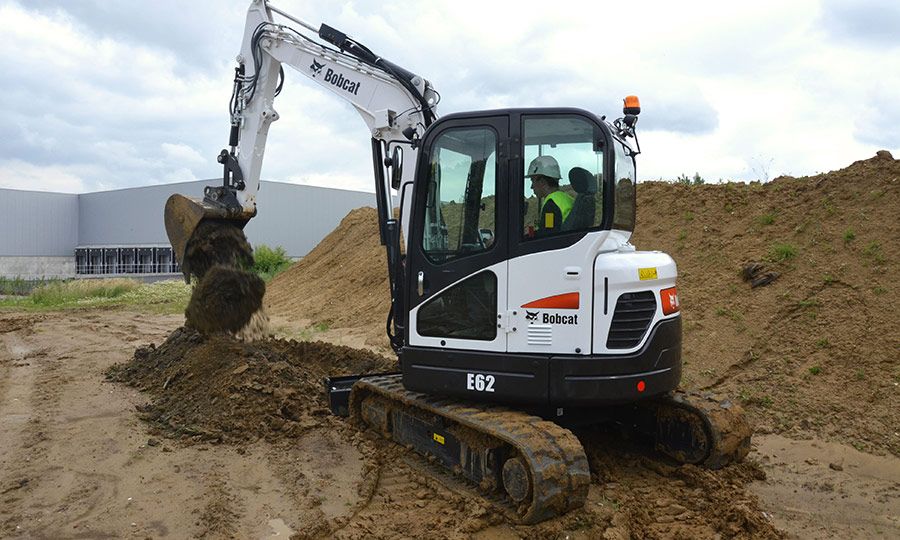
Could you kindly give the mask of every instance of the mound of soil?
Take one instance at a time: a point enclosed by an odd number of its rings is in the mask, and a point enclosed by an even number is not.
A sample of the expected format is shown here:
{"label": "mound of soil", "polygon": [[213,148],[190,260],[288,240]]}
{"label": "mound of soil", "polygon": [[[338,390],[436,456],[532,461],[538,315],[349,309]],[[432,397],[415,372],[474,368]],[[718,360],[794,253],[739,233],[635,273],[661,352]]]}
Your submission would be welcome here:
{"label": "mound of soil", "polygon": [[[679,270],[679,293],[684,321],[684,385],[691,388],[709,388],[741,399],[758,431],[772,431],[802,437],[815,435],[877,453],[900,454],[900,439],[894,434],[900,422],[900,403],[895,385],[900,381],[900,365],[896,361],[900,323],[895,316],[897,291],[893,278],[900,268],[900,163],[884,151],[841,170],[804,178],[781,177],[767,183],[724,183],[693,186],[663,182],[642,182],[637,188],[637,229],[632,241],[639,249],[663,249],[676,260]],[[370,341],[388,347],[383,327],[389,296],[384,250],[379,243],[375,209],[355,209],[316,249],[270,283],[266,302],[272,315],[327,323],[332,327],[365,327]],[[746,282],[741,272],[749,266],[760,269]]]}
{"label": "mound of soil", "polygon": [[[641,249],[665,249],[678,263],[684,334],[685,385],[710,389],[740,398],[760,433],[776,432],[800,438],[821,437],[875,453],[900,454],[900,440],[895,433],[900,421],[898,345],[900,323],[895,315],[897,290],[893,277],[900,271],[900,164],[883,151],[872,158],[853,163],[847,168],[806,178],[779,177],[768,183],[731,183],[693,186],[649,181],[639,185],[637,230],[632,241]],[[758,270],[745,282],[747,268]]]}
{"label": "mound of soil", "polygon": [[325,238],[305,257],[277,276],[269,283],[265,303],[270,314],[297,320],[307,319],[317,323],[324,323],[332,327],[356,327],[368,329],[368,339],[388,347],[384,326],[390,304],[389,286],[385,250],[380,244],[376,209],[360,208],[351,211],[334,231]]}
{"label": "mound of soil", "polygon": [[369,352],[318,342],[302,342],[270,339],[246,343],[225,334],[205,335],[188,328],[178,328],[158,347],[152,344],[138,348],[129,362],[112,367],[106,374],[110,380],[126,383],[149,393],[153,400],[141,410],[143,418],[165,434],[214,441],[239,442],[263,438],[292,436],[323,423],[323,417],[330,414],[324,395],[323,376],[385,371],[396,368],[395,362]]}

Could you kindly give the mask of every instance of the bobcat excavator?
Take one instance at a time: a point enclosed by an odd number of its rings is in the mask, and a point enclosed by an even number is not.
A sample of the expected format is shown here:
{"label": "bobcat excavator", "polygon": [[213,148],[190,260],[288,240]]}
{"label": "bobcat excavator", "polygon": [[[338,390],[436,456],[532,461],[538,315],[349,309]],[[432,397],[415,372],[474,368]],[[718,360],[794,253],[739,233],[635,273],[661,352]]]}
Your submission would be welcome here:
{"label": "bobcat excavator", "polygon": [[[400,364],[400,374],[336,378],[326,381],[333,410],[347,413],[356,424],[425,455],[431,464],[440,465],[517,523],[535,523],[583,506],[591,479],[584,449],[570,427],[610,421],[651,438],[657,450],[679,462],[718,468],[742,459],[749,450],[750,430],[739,407],[726,400],[680,392],[682,331],[674,260],[660,251],[638,251],[628,242],[635,225],[635,157],[640,153],[635,130],[640,107],[636,97],[626,97],[622,117],[614,121],[577,108],[524,108],[455,113],[438,119],[436,108],[440,97],[429,81],[379,56],[344,33],[324,24],[315,27],[262,0],[254,0],[249,8],[231,103],[230,146],[218,156],[224,170],[222,186],[207,186],[202,201],[174,194],[165,205],[165,226],[179,262],[189,270],[192,238],[202,225],[242,228],[256,213],[256,199],[268,128],[279,117],[273,106],[287,65],[354,106],[370,132],[380,237],[386,249],[391,292],[387,332]],[[550,198],[557,202],[559,212],[544,212]],[[558,195],[532,186],[547,183]]]}

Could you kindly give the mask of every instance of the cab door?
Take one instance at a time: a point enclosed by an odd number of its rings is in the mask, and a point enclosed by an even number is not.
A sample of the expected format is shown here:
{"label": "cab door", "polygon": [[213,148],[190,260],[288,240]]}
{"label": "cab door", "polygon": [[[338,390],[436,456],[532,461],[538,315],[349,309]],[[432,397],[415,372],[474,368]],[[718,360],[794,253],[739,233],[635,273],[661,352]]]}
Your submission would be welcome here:
{"label": "cab door", "polygon": [[[508,352],[515,353],[586,355],[592,352],[592,321],[595,289],[594,262],[609,235],[605,209],[609,204],[604,178],[609,177],[611,139],[602,122],[585,112],[572,109],[528,111],[512,119],[519,158],[513,162],[510,195],[516,229],[510,231],[510,258],[508,268],[509,335]],[[559,202],[558,211],[548,212],[549,201]]]}
{"label": "cab door", "polygon": [[508,231],[507,187],[508,165],[508,116],[494,115],[477,117],[449,117],[441,120],[426,134],[418,164],[410,230],[407,263],[409,310],[406,342],[413,347],[483,351],[505,351],[507,346],[506,330]]}

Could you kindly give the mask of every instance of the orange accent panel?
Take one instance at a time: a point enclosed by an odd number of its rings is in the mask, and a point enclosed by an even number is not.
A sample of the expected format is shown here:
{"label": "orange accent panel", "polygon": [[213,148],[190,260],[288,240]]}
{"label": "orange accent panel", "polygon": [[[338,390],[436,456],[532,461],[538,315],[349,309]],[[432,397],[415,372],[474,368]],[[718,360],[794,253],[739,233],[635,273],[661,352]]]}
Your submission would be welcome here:
{"label": "orange accent panel", "polygon": [[578,309],[580,305],[580,296],[577,291],[572,293],[567,293],[544,298],[530,302],[521,306],[523,308],[565,309]]}
{"label": "orange accent panel", "polygon": [[664,315],[668,315],[680,311],[680,304],[678,299],[676,287],[671,287],[660,291],[660,297],[662,304],[662,310]]}

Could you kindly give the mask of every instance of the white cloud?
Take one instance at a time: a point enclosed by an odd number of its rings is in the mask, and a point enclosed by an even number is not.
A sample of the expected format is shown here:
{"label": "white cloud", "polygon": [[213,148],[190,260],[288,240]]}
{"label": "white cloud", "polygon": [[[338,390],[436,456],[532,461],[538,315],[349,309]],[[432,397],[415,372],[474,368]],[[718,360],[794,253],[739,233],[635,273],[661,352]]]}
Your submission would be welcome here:
{"label": "white cloud", "polygon": [[64,193],[83,193],[86,183],[80,176],[65,168],[54,166],[38,166],[19,160],[2,160],[0,164],[0,187],[25,190],[63,192]]}
{"label": "white cloud", "polygon": [[[739,4],[700,1],[619,3],[561,2],[546,10],[471,0],[411,3],[399,0],[336,3],[307,0],[280,0],[277,5],[313,24],[325,22],[352,35],[379,54],[431,80],[442,96],[441,115],[464,110],[529,106],[575,106],[616,117],[624,94],[639,94],[644,110],[639,124],[643,155],[638,159],[641,178],[671,177],[698,172],[708,179],[754,178],[765,162],[772,177],[784,173],[802,175],[843,166],[885,147],[900,155],[900,109],[894,104],[900,85],[900,55],[872,51],[896,51],[900,40],[891,30],[900,18],[900,9],[890,0],[801,0],[789,3],[773,0]],[[241,43],[246,3],[192,2],[117,3],[95,0],[0,2],[0,71],[6,74],[0,110],[0,130],[5,136],[0,162],[27,174],[35,189],[61,185],[89,190],[221,176],[215,157],[227,143],[232,61]],[[262,178],[373,190],[369,136],[356,111],[288,68],[284,92],[274,103],[282,118],[271,127]]]}
{"label": "white cloud", "polygon": [[208,160],[201,155],[198,151],[186,144],[180,143],[176,144],[170,143],[162,143],[161,148],[163,156],[167,159],[179,163],[201,165],[207,163]]}

